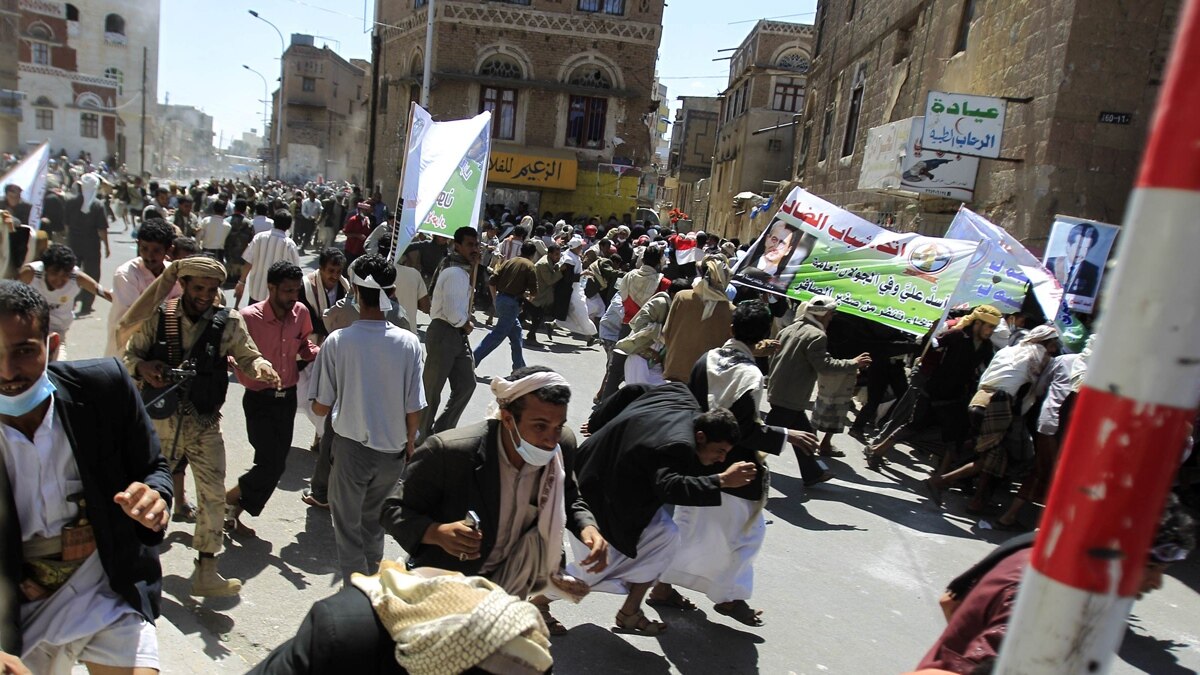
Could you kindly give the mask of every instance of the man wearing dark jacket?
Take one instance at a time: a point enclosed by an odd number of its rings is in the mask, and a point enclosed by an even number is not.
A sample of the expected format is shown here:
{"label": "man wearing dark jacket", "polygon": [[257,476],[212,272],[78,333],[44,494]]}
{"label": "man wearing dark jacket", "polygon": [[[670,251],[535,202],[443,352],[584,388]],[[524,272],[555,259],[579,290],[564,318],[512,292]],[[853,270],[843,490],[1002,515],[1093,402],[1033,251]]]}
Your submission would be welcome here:
{"label": "man wearing dark jacket", "polygon": [[571,391],[565,379],[543,365],[518,369],[505,379],[494,378],[491,387],[496,399],[491,420],[430,436],[413,454],[392,494],[384,502],[382,518],[385,528],[409,554],[409,567],[435,567],[488,578],[512,594],[523,598],[544,590],[557,572],[562,558],[562,529],[567,528],[587,546],[581,564],[599,572],[606,566],[607,545],[575,481],[576,447],[574,435],[564,428]]}
{"label": "man wearing dark jacket", "polygon": [[[580,446],[578,479],[582,496],[590,504],[600,529],[611,544],[607,569],[600,571],[585,570],[572,564],[567,571],[596,591],[629,595],[616,618],[616,631],[658,636],[667,625],[646,619],[640,604],[652,585],[669,566],[679,545],[679,532],[664,506],[670,504],[689,506],[720,506],[723,488],[741,488],[756,478],[757,470],[752,462],[735,462],[721,473],[710,473],[712,465],[722,463],[739,437],[738,422],[728,410],[719,407],[703,413],[686,384],[669,383],[648,390],[642,385],[630,385],[602,403],[589,421],[590,437]],[[578,559],[581,548],[573,543]]]}
{"label": "man wearing dark jacket", "polygon": [[172,483],[159,443],[131,379],[113,359],[46,364],[58,346],[59,336],[49,331],[49,307],[35,290],[21,283],[4,281],[0,283],[0,538],[0,651],[17,654],[33,672],[67,672],[76,661],[120,668],[159,669],[154,621],[160,612],[161,572],[157,550],[169,517]]}

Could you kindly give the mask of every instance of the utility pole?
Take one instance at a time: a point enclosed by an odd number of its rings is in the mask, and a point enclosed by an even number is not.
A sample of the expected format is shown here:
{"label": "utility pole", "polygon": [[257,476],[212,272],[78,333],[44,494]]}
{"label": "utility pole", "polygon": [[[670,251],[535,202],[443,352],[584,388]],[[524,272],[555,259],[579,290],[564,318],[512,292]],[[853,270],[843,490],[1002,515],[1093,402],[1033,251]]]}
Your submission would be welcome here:
{"label": "utility pole", "polygon": [[379,83],[380,61],[382,57],[381,39],[378,28],[374,26],[372,30],[372,57],[370,103],[370,109],[368,125],[368,139],[366,177],[366,185],[374,187],[374,181],[376,145],[376,138],[378,127],[377,117],[379,110],[378,102],[379,94]]}
{"label": "utility pole", "polygon": [[148,47],[143,47],[143,63],[141,87],[141,107],[140,130],[140,152],[139,175],[144,175],[145,171],[146,132],[147,98],[147,69]]}
{"label": "utility pole", "polygon": [[1200,325],[1193,292],[1200,287],[1200,270],[1193,258],[1200,245],[1200,126],[1194,122],[1200,103],[1200,0],[1189,0],[1184,5],[1141,166],[1124,218],[1115,273],[1109,282],[1098,340],[1071,420],[1028,570],[1024,574],[995,672],[1010,675],[1102,674],[1108,672],[1126,629],[1128,615],[1139,589],[1153,539],[1200,400],[1200,349],[1194,340]]}

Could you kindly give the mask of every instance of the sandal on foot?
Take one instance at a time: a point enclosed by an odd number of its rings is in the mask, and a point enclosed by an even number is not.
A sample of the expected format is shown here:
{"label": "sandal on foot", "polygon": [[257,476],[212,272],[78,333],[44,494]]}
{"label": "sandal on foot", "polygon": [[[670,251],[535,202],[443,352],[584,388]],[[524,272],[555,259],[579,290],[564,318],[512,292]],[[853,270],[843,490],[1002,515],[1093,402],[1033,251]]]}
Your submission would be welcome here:
{"label": "sandal on foot", "polygon": [[538,609],[541,616],[551,636],[560,636],[565,635],[569,632],[565,625],[558,620],[550,613],[548,605],[535,605]]}
{"label": "sandal on foot", "polygon": [[198,513],[198,507],[194,504],[183,502],[175,506],[172,519],[177,522],[182,522],[195,523]]}
{"label": "sandal on foot", "polygon": [[664,597],[656,597],[652,594],[646,598],[646,605],[657,608],[668,608],[686,611],[691,611],[699,609],[694,603],[680,593],[676,589],[672,588],[669,594]]}
{"label": "sandal on foot", "polygon": [[641,609],[629,615],[619,609],[616,619],[616,624],[612,629],[613,633],[647,636],[658,636],[668,629],[666,623],[649,620]]}
{"label": "sandal on foot", "polygon": [[714,610],[720,614],[730,617],[746,625],[755,627],[764,625],[761,618],[762,610],[756,610],[752,608],[743,600],[737,600],[724,603],[719,603],[714,606]]}
{"label": "sandal on foot", "polygon": [[841,458],[846,456],[845,452],[834,447],[830,447],[821,450],[819,454],[823,457]]}

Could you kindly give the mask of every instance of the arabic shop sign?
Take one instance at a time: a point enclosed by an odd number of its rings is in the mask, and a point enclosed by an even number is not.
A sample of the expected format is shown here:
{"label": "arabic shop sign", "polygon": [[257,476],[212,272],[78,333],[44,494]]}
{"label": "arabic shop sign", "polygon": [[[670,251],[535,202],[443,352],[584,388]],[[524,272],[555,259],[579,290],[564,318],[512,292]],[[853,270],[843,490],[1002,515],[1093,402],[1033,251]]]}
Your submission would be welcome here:
{"label": "arabic shop sign", "polygon": [[957,152],[936,151],[923,147],[920,142],[924,121],[924,117],[914,117],[873,128],[869,130],[858,188],[863,190],[900,191],[920,193],[963,201],[972,201],[980,159]]}
{"label": "arabic shop sign", "polygon": [[927,98],[925,121],[921,142],[923,149],[991,158],[999,158],[1007,102],[1000,98],[934,91],[930,91]]}
{"label": "arabic shop sign", "polygon": [[487,182],[491,183],[571,190],[575,189],[577,177],[577,160],[570,159],[512,153],[494,149],[489,159]]}

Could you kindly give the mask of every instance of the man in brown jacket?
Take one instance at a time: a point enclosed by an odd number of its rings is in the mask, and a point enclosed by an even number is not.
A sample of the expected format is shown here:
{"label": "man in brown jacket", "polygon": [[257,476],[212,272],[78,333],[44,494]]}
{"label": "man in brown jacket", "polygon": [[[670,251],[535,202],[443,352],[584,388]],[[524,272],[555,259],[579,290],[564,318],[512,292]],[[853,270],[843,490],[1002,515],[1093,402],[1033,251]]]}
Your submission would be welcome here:
{"label": "man in brown jacket", "polygon": [[703,262],[701,277],[690,290],[681,291],[674,297],[663,331],[666,348],[663,371],[664,377],[668,381],[688,382],[697,359],[707,351],[721,347],[730,336],[733,308],[725,293],[731,275],[724,255],[708,256]]}
{"label": "man in brown jacket", "polygon": [[[771,362],[768,385],[768,398],[771,408],[766,419],[766,424],[813,432],[812,426],[804,411],[810,400],[819,375],[823,373],[848,372],[870,366],[870,357],[866,352],[853,359],[835,359],[828,355],[826,330],[836,308],[836,300],[828,296],[816,295],[804,305],[802,316],[779,332],[780,349]],[[805,484],[811,486],[835,477],[819,460],[807,453],[797,449],[797,458]]]}

